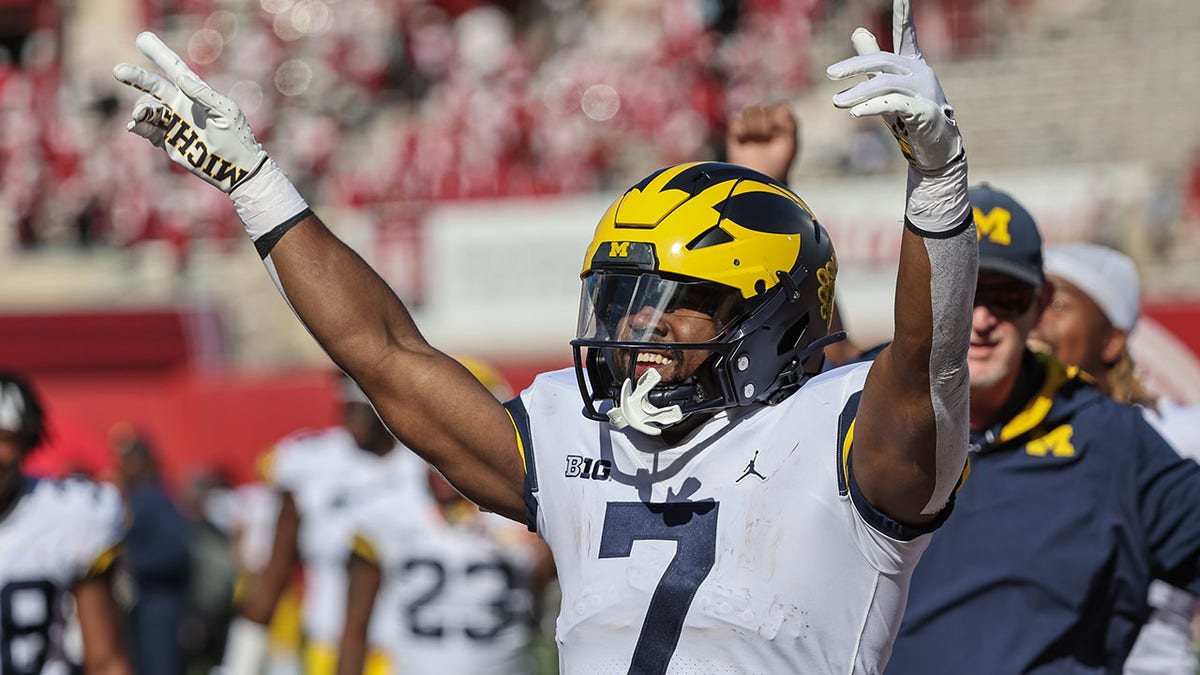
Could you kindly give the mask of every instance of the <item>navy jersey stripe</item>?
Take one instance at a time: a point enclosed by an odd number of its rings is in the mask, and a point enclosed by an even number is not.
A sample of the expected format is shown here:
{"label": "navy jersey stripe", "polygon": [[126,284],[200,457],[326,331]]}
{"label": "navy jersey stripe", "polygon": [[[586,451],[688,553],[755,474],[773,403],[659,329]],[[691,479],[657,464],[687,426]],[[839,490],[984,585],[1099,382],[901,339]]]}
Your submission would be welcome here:
{"label": "navy jersey stripe", "polygon": [[861,397],[861,390],[850,396],[839,416],[837,442],[835,446],[835,459],[837,467],[838,488],[840,496],[848,495],[847,476],[846,468],[848,464],[849,450],[846,446],[853,422],[856,417]]}
{"label": "navy jersey stripe", "polygon": [[839,494],[843,496],[849,494],[854,505],[863,519],[877,531],[899,541],[910,541],[923,534],[935,531],[946,519],[952,511],[954,500],[953,495],[947,504],[932,522],[919,526],[907,525],[894,520],[871,505],[861,492],[854,478],[851,456],[854,442],[853,429],[861,398],[861,391],[851,395],[838,419],[837,470]]}
{"label": "navy jersey stripe", "polygon": [[528,413],[521,398],[517,396],[504,404],[516,428],[525,466],[524,493],[526,525],[530,531],[537,532],[537,510],[538,506],[536,495],[538,488],[535,458],[531,430]]}
{"label": "navy jersey stripe", "polygon": [[894,520],[871,505],[861,492],[854,478],[852,462],[847,461],[849,489],[852,502],[862,518],[875,530],[899,541],[911,541],[917,537],[937,530],[945,521],[953,510],[954,500],[953,495],[935,519],[929,523],[917,526],[907,525]]}

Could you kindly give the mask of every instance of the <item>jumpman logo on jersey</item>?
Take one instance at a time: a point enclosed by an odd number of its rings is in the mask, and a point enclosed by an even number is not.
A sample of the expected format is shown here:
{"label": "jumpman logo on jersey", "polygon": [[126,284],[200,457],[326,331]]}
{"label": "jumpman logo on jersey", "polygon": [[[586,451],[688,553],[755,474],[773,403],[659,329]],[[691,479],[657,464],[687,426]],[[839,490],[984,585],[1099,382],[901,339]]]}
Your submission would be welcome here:
{"label": "jumpman logo on jersey", "polygon": [[750,475],[754,475],[760,478],[760,480],[764,481],[766,480],[766,476],[758,472],[755,467],[755,463],[758,455],[758,451],[756,451],[754,456],[748,464],[743,475],[736,480],[735,483],[739,482],[743,479]]}

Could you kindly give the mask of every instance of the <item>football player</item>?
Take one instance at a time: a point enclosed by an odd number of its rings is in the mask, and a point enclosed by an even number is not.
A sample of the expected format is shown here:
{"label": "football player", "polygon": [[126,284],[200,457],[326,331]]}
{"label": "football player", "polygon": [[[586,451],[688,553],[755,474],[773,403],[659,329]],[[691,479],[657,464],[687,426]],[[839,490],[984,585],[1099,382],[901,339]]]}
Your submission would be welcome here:
{"label": "football player", "polygon": [[0,373],[0,674],[67,671],[62,642],[66,594],[72,594],[83,643],[83,669],[90,675],[127,675],[132,672],[122,644],[120,611],[112,597],[111,577],[124,532],[124,513],[116,487],[80,479],[50,480],[23,475],[21,463],[45,438],[43,408],[27,380],[13,373]]}
{"label": "football player", "polygon": [[[261,573],[270,559],[273,548],[275,526],[280,511],[281,495],[269,482],[270,452],[261,454],[255,464],[257,480],[210,494],[204,507],[207,518],[228,536],[236,572],[233,598],[235,607],[240,606],[248,582]],[[302,579],[294,578],[287,585],[276,605],[267,629],[265,672],[275,675],[297,675],[302,672],[303,647],[301,619]],[[213,669],[210,675],[220,675],[224,669]]]}
{"label": "football player", "polygon": [[[231,624],[223,667],[225,675],[257,675],[267,654],[267,627],[298,563],[304,568],[302,619],[305,643],[304,672],[310,675],[332,674],[336,668],[336,647],[341,635],[346,601],[345,565],[352,533],[350,515],[363,496],[373,494],[372,486],[383,485],[413,492],[421,487],[423,462],[405,448],[399,446],[356,385],[347,378],[342,378],[342,426],[298,432],[282,440],[272,452],[266,474],[281,496],[270,557],[260,572],[250,580],[238,617]],[[381,672],[383,655],[377,654],[371,672]]]}
{"label": "football player", "polygon": [[450,486],[435,470],[429,469],[427,495],[412,495],[393,489],[356,514],[356,531],[349,568],[349,586],[345,628],[339,652],[339,675],[362,674],[367,644],[384,648],[390,655],[393,672],[436,675],[526,675],[532,671],[530,648],[533,632],[535,600],[553,574],[549,551],[542,542],[519,525],[494,514],[481,512]]}
{"label": "football player", "polygon": [[829,236],[801,199],[777,181],[744,167],[718,163],[687,164],[656,171],[620,196],[604,215],[584,256],[575,367],[541,375],[517,398],[502,406],[462,366],[427,343],[398,298],[374,272],[324,226],[257,142],[236,105],[210,88],[153,34],[140,34],[136,44],[167,76],[124,63],[113,71],[118,79],[147,93],[136,102],[129,127],[199,177],[230,193],[249,234],[287,301],[334,360],[357,380],[393,431],[476,504],[534,527],[552,549],[563,597],[556,632],[564,672],[879,672],[886,661],[905,603],[908,579],[931,534],[946,518],[967,457],[967,377],[965,363],[977,250],[967,193],[967,159],[952,109],[918,49],[908,1],[894,1],[894,53],[882,51],[865,28],[851,36],[857,55],[827,69],[833,80],[867,77],[832,100],[856,116],[880,115],[897,137],[910,166],[899,267],[895,341],[872,363],[820,374],[832,311],[837,264]]}

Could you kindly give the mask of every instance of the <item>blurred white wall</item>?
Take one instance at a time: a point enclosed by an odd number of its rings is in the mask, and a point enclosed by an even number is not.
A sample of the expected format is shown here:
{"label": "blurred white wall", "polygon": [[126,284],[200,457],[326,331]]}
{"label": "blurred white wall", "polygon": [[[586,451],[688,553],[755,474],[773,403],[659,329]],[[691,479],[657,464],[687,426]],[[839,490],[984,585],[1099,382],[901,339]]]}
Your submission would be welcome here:
{"label": "blurred white wall", "polygon": [[[588,197],[443,205],[435,208],[424,223],[424,302],[417,316],[432,342],[456,350],[529,356],[565,349],[574,332],[583,252],[611,197]],[[833,237],[839,261],[837,293],[847,330],[863,344],[885,339],[891,334],[896,265],[902,228],[906,176],[896,174],[864,178],[816,179],[794,186]],[[973,174],[972,182],[987,181],[1023,202],[1037,219],[1047,242],[1101,239],[1137,235],[1137,228],[1121,227],[1146,208],[1151,195],[1148,171],[1138,165],[1099,164]]]}

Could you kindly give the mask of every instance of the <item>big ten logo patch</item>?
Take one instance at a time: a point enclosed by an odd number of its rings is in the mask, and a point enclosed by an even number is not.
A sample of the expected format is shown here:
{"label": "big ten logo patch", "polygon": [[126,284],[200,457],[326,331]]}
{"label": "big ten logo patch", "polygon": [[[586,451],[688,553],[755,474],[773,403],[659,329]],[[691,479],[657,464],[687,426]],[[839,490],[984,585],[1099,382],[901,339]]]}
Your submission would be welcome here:
{"label": "big ten logo patch", "polygon": [[994,244],[1006,246],[1011,245],[1011,238],[1009,227],[1012,216],[1011,212],[1001,207],[993,207],[986,215],[977,207],[973,207],[974,218],[977,230],[977,236],[980,240],[985,237]]}
{"label": "big ten logo patch", "polygon": [[1026,444],[1025,450],[1028,455],[1042,457],[1046,456],[1063,457],[1072,457],[1075,453],[1075,449],[1072,443],[1073,429],[1072,425],[1062,425],[1035,439]]}
{"label": "big ten logo patch", "polygon": [[606,480],[611,476],[612,462],[608,460],[588,458],[576,455],[567,455],[566,460],[565,478],[579,478],[597,480]]}

